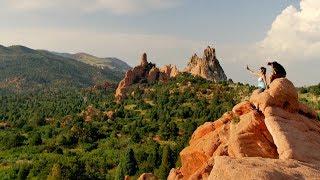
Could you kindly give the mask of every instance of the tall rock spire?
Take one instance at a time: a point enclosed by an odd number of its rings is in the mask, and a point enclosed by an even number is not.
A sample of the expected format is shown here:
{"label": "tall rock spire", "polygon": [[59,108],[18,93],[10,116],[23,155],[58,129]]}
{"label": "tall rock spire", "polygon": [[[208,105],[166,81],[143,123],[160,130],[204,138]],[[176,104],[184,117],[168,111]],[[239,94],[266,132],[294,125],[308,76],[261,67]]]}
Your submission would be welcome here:
{"label": "tall rock spire", "polygon": [[215,49],[208,46],[204,51],[203,57],[201,58],[196,55],[196,54],[192,56],[185,70],[185,71],[190,73],[195,76],[199,76],[212,81],[217,82],[223,81],[227,81],[227,77],[224,72],[224,71],[216,57],[216,53]]}
{"label": "tall rock spire", "polygon": [[142,53],[144,54],[142,55],[140,64],[142,67],[146,67],[148,64],[147,58],[147,54],[146,53]]}

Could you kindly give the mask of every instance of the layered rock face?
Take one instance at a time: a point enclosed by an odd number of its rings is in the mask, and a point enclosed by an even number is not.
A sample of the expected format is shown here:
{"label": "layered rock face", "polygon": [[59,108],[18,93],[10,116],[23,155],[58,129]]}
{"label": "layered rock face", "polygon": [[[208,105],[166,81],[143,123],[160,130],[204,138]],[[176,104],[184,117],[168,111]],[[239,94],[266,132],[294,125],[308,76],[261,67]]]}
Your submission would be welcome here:
{"label": "layered rock face", "polygon": [[120,82],[116,90],[115,96],[118,102],[119,101],[126,97],[126,89],[130,86],[134,84],[141,83],[151,83],[159,80],[162,81],[166,81],[170,79],[171,77],[175,77],[179,72],[176,66],[169,65],[165,66],[162,68],[158,69],[154,63],[148,62],[146,53],[144,53],[141,58],[141,60],[140,65],[137,66],[130,70],[126,72],[124,79]]}
{"label": "layered rock face", "polygon": [[204,50],[204,54],[202,58],[197,56],[197,54],[193,55],[186,68],[185,71],[195,76],[199,76],[204,78],[208,80],[215,81],[213,82],[227,81],[227,77],[224,72],[219,62],[216,57],[216,54],[215,49],[209,46]]}
{"label": "layered rock face", "polygon": [[314,111],[306,106],[298,102],[298,95],[294,86],[289,80],[282,78],[274,80],[270,85],[270,89],[260,93],[256,90],[251,96],[250,101],[243,102],[235,106],[232,111],[227,113],[217,121],[213,122],[208,122],[198,128],[193,134],[189,144],[180,154],[182,167],[177,169],[172,169],[168,178],[169,180],[188,179],[281,179],[320,179],[320,124]]}

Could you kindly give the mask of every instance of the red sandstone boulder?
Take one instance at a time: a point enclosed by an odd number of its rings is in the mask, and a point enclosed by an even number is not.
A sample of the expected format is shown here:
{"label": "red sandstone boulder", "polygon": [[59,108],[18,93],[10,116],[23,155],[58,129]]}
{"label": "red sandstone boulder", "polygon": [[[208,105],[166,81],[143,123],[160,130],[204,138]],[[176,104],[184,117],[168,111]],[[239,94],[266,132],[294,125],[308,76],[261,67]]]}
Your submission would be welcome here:
{"label": "red sandstone boulder", "polygon": [[294,159],[305,162],[313,162],[315,161],[320,162],[320,126],[319,121],[314,119],[310,119],[304,116],[297,113],[291,113],[277,107],[267,107],[265,114],[266,117],[265,122],[267,127],[273,138],[279,154],[279,159]]}
{"label": "red sandstone boulder", "polygon": [[214,122],[208,122],[201,126],[193,133],[189,146],[180,152],[182,167],[176,170],[172,170],[168,179],[254,179],[320,179],[320,123],[316,119],[316,113],[308,107],[298,102],[298,96],[294,86],[289,80],[282,78],[274,80],[269,89],[261,93],[255,91],[251,97],[249,102],[244,102],[239,104],[234,107],[232,112],[227,113],[221,118]]}
{"label": "red sandstone boulder", "polygon": [[278,158],[278,154],[271,135],[268,130],[264,122],[264,118],[263,114],[255,110],[241,116],[240,115],[240,119],[239,123],[232,123],[230,129],[230,135],[228,143],[228,152],[229,156],[238,158],[245,157],[255,157],[274,158]]}
{"label": "red sandstone boulder", "polygon": [[288,160],[272,159],[257,157],[235,158],[224,156],[220,156],[215,158],[214,162],[215,162],[209,177],[206,179],[213,180],[236,180],[251,180],[255,179],[264,180],[277,180],[300,179],[320,179],[319,166],[304,163],[294,160]]}
{"label": "red sandstone boulder", "polygon": [[190,146],[186,147],[180,154],[182,166],[180,170],[184,177],[187,178],[200,169],[203,165],[207,163],[209,159],[213,156],[222,155],[227,155],[227,150],[226,146],[228,141],[229,133],[229,128],[232,116],[226,114],[224,117],[218,120],[212,124],[207,124],[203,126],[199,127],[193,135],[190,141]]}
{"label": "red sandstone boulder", "polygon": [[248,113],[252,111],[253,109],[254,111],[254,108],[252,104],[248,101],[243,101],[245,102],[240,103],[233,107],[232,112],[238,116],[240,116]]}

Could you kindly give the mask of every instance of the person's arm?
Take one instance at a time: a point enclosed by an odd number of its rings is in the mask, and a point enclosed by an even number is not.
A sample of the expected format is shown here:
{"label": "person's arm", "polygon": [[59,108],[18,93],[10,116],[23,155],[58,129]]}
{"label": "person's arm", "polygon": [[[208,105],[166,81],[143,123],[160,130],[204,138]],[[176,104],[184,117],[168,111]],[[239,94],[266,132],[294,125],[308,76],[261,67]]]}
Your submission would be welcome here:
{"label": "person's arm", "polygon": [[252,74],[256,76],[260,77],[260,74],[251,70],[248,66],[248,64],[246,68],[251,74]]}

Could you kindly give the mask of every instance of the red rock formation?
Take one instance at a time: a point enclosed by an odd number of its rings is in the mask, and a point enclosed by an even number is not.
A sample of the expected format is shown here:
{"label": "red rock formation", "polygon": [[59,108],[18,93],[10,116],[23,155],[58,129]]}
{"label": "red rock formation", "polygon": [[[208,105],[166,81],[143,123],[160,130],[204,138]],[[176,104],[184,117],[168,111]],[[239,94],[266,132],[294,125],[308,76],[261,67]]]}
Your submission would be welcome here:
{"label": "red rock formation", "polygon": [[234,107],[232,112],[227,113],[221,118],[214,122],[208,122],[201,126],[193,133],[189,146],[180,152],[182,167],[177,169],[172,169],[168,178],[169,180],[192,179],[283,179],[320,179],[320,124],[316,119],[316,115],[314,111],[306,106],[298,102],[298,96],[295,87],[289,80],[284,78],[277,79],[270,85],[270,89],[266,90],[262,93],[254,92],[250,100],[239,104]]}
{"label": "red rock formation", "polygon": [[141,58],[141,61],[140,66],[145,67],[148,65],[147,56],[147,55],[148,54],[144,53]]}
{"label": "red rock formation", "polygon": [[158,78],[159,80],[159,76],[160,70],[158,68],[154,67],[149,71],[149,72],[147,76],[148,83],[152,83],[156,81]]}
{"label": "red rock formation", "polygon": [[160,69],[155,66],[155,64],[148,62],[146,53],[144,53],[141,58],[141,60],[140,65],[139,65],[132,69],[128,71],[127,72],[124,78],[119,84],[117,89],[116,90],[115,96],[117,100],[118,101],[122,100],[126,95],[126,89],[130,86],[137,83],[146,83],[144,82],[152,83],[159,80],[162,81],[166,81],[170,79],[172,77],[174,77],[179,73],[176,67],[171,65],[165,66],[164,67]]}
{"label": "red rock formation", "polygon": [[164,67],[160,68],[160,72],[164,73],[166,76],[171,77],[175,77],[180,73],[178,69],[175,65],[171,65],[171,64],[169,65],[165,65]]}
{"label": "red rock formation", "polygon": [[195,76],[199,76],[212,81],[217,82],[223,81],[227,81],[227,77],[224,72],[219,62],[216,57],[216,54],[215,49],[209,46],[204,50],[204,54],[202,58],[198,57],[195,53],[190,60],[185,70],[186,72],[190,73]]}
{"label": "red rock formation", "polygon": [[112,110],[105,112],[104,113],[105,117],[106,117],[111,120],[113,120],[115,115],[114,111],[110,111]]}
{"label": "red rock formation", "polygon": [[147,57],[146,53],[144,53],[141,58],[141,62],[140,65],[137,66],[130,70],[126,72],[124,79],[120,82],[116,90],[115,96],[118,101],[122,99],[126,96],[125,94],[126,88],[132,85],[141,81],[146,80],[148,73],[155,65],[147,62]]}
{"label": "red rock formation", "polygon": [[93,119],[99,117],[100,113],[100,111],[95,108],[91,105],[87,107],[86,110],[84,110],[81,114],[85,121],[86,122],[92,122]]}

